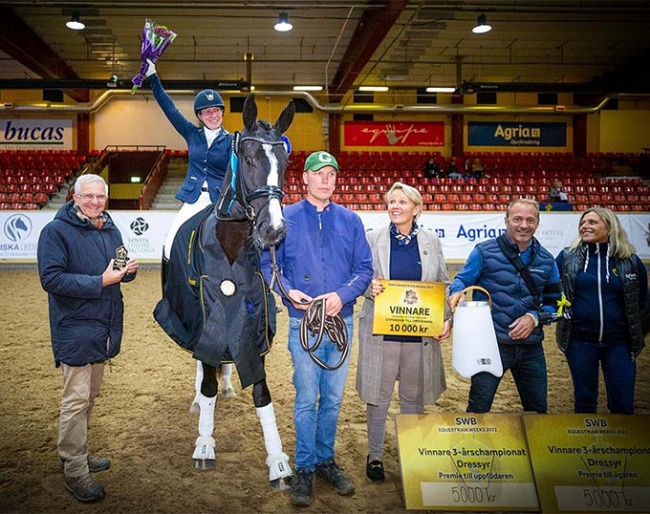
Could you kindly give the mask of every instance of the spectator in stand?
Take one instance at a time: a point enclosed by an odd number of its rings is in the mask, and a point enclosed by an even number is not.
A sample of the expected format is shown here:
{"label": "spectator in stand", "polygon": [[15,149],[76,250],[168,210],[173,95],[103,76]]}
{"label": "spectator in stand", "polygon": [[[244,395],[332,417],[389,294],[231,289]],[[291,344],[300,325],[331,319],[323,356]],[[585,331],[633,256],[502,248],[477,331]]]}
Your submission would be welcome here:
{"label": "spectator in stand", "polygon": [[596,413],[598,405],[599,366],[602,370],[607,394],[607,408],[611,414],[633,414],[636,373],[636,359],[644,346],[643,320],[648,291],[646,267],[638,257],[616,215],[608,208],[594,207],[585,211],[580,218],[578,228],[579,235],[572,245],[561,252],[556,259],[568,303],[564,315],[558,319],[556,338],[559,348],[565,353],[574,385],[574,413]]}
{"label": "spectator in stand", "polygon": [[450,178],[454,179],[458,179],[463,178],[462,174],[458,169],[453,158],[452,158],[449,165],[447,172],[447,176]]}
{"label": "spectator in stand", "polygon": [[476,157],[473,162],[472,167],[472,177],[478,179],[482,178],[484,174],[484,169],[478,158],[479,157]]}
{"label": "spectator in stand", "polygon": [[439,164],[435,161],[434,157],[430,157],[426,163],[423,170],[425,177],[430,178],[441,178],[441,170]]}
{"label": "spectator in stand", "polygon": [[561,180],[556,179],[552,188],[550,189],[548,197],[548,202],[551,203],[563,201],[567,201],[569,199],[563,189],[563,185]]}

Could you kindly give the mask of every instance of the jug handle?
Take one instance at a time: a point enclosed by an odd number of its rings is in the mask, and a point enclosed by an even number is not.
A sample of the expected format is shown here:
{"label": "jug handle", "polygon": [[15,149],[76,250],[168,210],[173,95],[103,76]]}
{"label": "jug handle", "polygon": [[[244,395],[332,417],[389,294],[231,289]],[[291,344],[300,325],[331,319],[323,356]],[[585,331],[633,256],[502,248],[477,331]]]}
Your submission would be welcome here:
{"label": "jug handle", "polygon": [[470,286],[461,291],[461,295],[458,295],[455,302],[450,306],[452,312],[454,312],[461,298],[463,298],[466,293],[474,290],[478,290],[482,292],[488,296],[488,302],[490,310],[492,306],[492,301],[490,293],[484,288],[479,286]]}

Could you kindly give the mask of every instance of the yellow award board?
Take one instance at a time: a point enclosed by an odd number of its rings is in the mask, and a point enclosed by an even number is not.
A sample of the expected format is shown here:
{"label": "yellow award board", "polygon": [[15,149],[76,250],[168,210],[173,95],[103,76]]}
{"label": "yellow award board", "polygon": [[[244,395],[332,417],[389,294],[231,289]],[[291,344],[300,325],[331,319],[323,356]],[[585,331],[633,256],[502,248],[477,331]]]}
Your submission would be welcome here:
{"label": "yellow award board", "polygon": [[417,336],[436,336],[441,333],[444,321],[446,287],[445,283],[412,281],[386,280],[379,280],[384,286],[384,291],[375,298],[373,329],[373,334]]}
{"label": "yellow award board", "polygon": [[464,414],[442,413],[438,414],[406,415],[402,414],[396,415],[398,446],[406,509],[427,510],[491,511],[539,511],[539,506],[520,414]]}
{"label": "yellow award board", "polygon": [[524,415],[523,419],[537,488],[543,512],[650,512],[650,416],[597,415],[572,414],[568,415]]}

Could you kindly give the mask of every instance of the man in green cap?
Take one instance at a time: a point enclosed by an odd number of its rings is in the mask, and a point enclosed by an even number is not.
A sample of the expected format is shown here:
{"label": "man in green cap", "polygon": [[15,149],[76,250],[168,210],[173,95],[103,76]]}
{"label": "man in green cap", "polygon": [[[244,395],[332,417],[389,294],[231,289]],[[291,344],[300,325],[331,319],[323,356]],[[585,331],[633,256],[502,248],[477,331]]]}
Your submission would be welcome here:
{"label": "man in green cap", "polygon": [[[364,293],[372,278],[372,256],[360,217],[355,213],[331,201],[339,169],[336,159],[329,152],[317,151],[305,160],[303,180],[307,188],[306,198],[285,208],[286,237],[276,250],[276,261],[280,274],[279,280],[290,298],[282,298],[290,313],[289,346],[294,367],[293,382],[296,392],[294,407],[294,422],[296,433],[295,469],[291,493],[291,504],[305,506],[311,504],[314,473],[334,487],[338,494],[347,495],[354,493],[354,484],[340,469],[334,459],[335,435],[349,362],[349,353],[341,362],[342,354],[338,345],[325,333],[319,345],[315,345],[316,336],[309,332],[307,348],[312,348],[311,353],[302,348],[300,337],[300,323],[311,302],[325,298],[325,315],[334,318],[339,315],[346,327],[348,345],[351,346],[353,337],[353,308],[357,297]],[[269,251],[262,254],[262,270],[268,283],[273,283]]]}

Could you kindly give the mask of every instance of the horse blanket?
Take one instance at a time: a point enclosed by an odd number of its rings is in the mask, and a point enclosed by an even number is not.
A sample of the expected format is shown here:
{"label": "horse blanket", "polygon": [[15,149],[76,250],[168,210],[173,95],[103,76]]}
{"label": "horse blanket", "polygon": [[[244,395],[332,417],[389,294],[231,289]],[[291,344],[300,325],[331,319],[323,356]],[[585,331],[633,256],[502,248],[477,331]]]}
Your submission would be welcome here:
{"label": "horse blanket", "polygon": [[200,361],[216,367],[225,362],[232,362],[236,365],[242,388],[260,381],[266,377],[262,358],[270,349],[276,326],[276,309],[274,296],[268,288],[259,270],[260,251],[250,236],[232,266],[216,237],[217,217],[213,206],[209,206],[183,224],[175,237],[170,255],[169,270],[162,299],[158,303],[154,311],[154,317],[166,333],[179,345],[192,352],[194,357]]}

